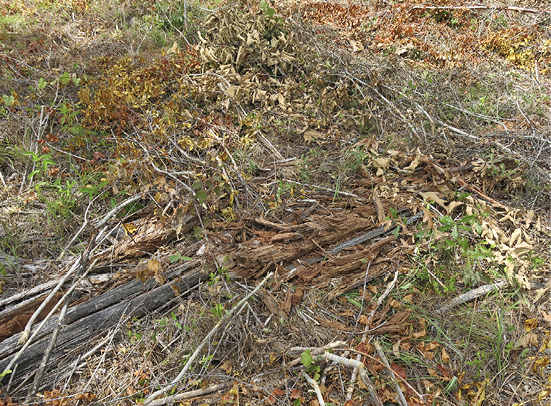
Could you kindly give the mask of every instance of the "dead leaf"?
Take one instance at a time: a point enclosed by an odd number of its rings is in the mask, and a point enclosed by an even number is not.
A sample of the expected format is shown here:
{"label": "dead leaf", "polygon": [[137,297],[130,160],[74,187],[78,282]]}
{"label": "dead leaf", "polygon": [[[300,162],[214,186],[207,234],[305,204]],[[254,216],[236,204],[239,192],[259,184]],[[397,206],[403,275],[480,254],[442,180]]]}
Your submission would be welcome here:
{"label": "dead leaf", "polygon": [[292,299],[291,301],[292,294],[290,289],[288,289],[286,293],[284,301],[279,303],[279,306],[282,311],[288,316],[290,313],[291,308],[292,304]]}
{"label": "dead leaf", "polygon": [[534,333],[530,332],[521,337],[518,341],[517,341],[515,346],[518,347],[516,348],[521,347],[525,348],[529,346],[529,345],[538,346],[538,335]]}
{"label": "dead leaf", "polygon": [[302,288],[298,288],[295,293],[291,295],[291,304],[295,306],[296,306],[302,302],[302,298],[304,294],[304,290]]}
{"label": "dead leaf", "polygon": [[445,349],[446,348],[442,348],[442,354],[441,359],[442,357],[442,362],[447,363],[451,360],[450,359],[449,355]]}
{"label": "dead leaf", "polygon": [[377,171],[376,176],[382,176],[388,168],[390,166],[391,160],[390,158],[385,158],[381,157],[373,160],[372,164],[375,169],[376,167]]}
{"label": "dead leaf", "polygon": [[533,221],[534,215],[534,210],[530,210],[527,214],[526,216],[525,223],[525,227],[528,228],[529,228],[532,221]]}
{"label": "dead leaf", "polygon": [[304,139],[307,144],[310,144],[311,141],[317,140],[323,137],[323,134],[317,131],[313,130],[306,130],[303,135]]}
{"label": "dead leaf", "polygon": [[373,200],[379,223],[380,223],[384,222],[385,218],[384,207],[376,191],[374,189],[373,194]]}
{"label": "dead leaf", "polygon": [[448,205],[447,209],[446,207],[447,214],[451,214],[455,209],[456,208],[464,204],[463,202],[453,201]]}
{"label": "dead leaf", "polygon": [[445,203],[445,201],[438,196],[436,192],[420,192],[420,194],[424,199],[425,201],[430,202],[434,202],[441,206],[443,209],[447,210]]}
{"label": "dead leaf", "polygon": [[365,315],[360,315],[359,319],[359,323],[366,325],[368,325],[369,321],[369,317]]}
{"label": "dead leaf", "polygon": [[423,331],[417,332],[412,334],[412,337],[416,339],[423,337],[426,335],[426,330],[421,330]]}
{"label": "dead leaf", "polygon": [[390,366],[393,371],[395,374],[396,375],[402,379],[405,380],[407,379],[407,375],[405,369],[399,365],[395,363],[390,363]]}

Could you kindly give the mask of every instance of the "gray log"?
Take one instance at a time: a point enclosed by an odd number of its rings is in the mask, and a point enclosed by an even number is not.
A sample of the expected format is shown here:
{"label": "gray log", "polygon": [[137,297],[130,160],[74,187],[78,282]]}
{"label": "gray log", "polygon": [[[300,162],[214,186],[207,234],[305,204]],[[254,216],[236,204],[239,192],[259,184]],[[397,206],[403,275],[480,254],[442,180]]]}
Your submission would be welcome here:
{"label": "gray log", "polygon": [[[84,345],[105,334],[107,330],[116,325],[124,316],[139,317],[160,307],[176,296],[175,290],[183,293],[209,277],[201,268],[192,269],[198,263],[187,263],[170,273],[177,274],[187,269],[191,269],[187,275],[180,276],[177,282],[173,282],[158,286],[152,278],[145,283],[135,280],[126,283],[69,310],[65,318],[66,326],[61,330],[47,368],[51,370],[56,367],[67,357],[75,357],[75,352],[81,349]],[[48,344],[49,337],[57,322],[57,315],[47,322],[36,339],[37,341],[29,346],[16,363],[17,367],[12,380],[11,389],[15,387],[35,371]],[[17,342],[19,338],[19,333],[0,343],[0,371],[4,370],[21,347]],[[7,375],[2,382],[5,386],[11,375]],[[16,392],[11,396],[18,396]]]}

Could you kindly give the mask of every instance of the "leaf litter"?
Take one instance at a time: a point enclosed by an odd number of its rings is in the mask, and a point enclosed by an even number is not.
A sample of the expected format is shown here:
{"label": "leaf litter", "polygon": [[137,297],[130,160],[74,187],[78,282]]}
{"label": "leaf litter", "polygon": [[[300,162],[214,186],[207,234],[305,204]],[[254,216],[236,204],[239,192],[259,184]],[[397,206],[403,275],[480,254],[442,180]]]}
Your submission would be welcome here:
{"label": "leaf litter", "polygon": [[[172,364],[181,358],[169,348],[177,344],[180,356],[193,352],[218,315],[222,317],[235,302],[232,295],[245,296],[257,280],[273,271],[274,278],[208,348],[199,367],[180,387],[181,396],[196,386],[204,397],[210,384],[225,380],[213,372],[219,368],[236,383],[220,400],[237,404],[243,398],[274,404],[289,398],[302,403],[349,402],[342,390],[340,360],[317,359],[305,367],[318,396],[311,397],[292,371],[285,369],[297,347],[322,348],[338,337],[345,342],[331,351],[341,354],[357,353],[370,376],[351,389],[355,403],[371,398],[380,402],[395,402],[398,395],[408,404],[446,403],[446,396],[480,405],[488,395],[490,381],[466,375],[464,358],[480,371],[486,354],[468,355],[459,338],[450,339],[439,325],[445,323],[435,311],[444,304],[424,298],[417,274],[423,271],[437,286],[432,292],[454,292],[487,283],[507,282],[508,286],[530,290],[538,287],[537,302],[548,290],[548,262],[534,267],[535,256],[549,241],[549,223],[544,212],[513,208],[501,198],[524,190],[529,162],[491,156],[454,161],[406,147],[402,150],[386,148],[374,136],[348,142],[346,135],[359,121],[373,118],[375,96],[361,97],[353,92],[361,82],[384,82],[382,70],[347,77],[337,71],[342,65],[357,66],[332,55],[336,73],[311,69],[312,43],[298,44],[295,32],[273,13],[232,8],[206,18],[196,46],[172,47],[168,54],[155,61],[129,57],[105,63],[104,73],[78,90],[83,127],[90,131],[111,131],[114,157],[120,157],[105,174],[114,195],[120,190],[150,196],[151,209],[112,223],[120,223],[124,231],[113,234],[89,258],[90,267],[119,268],[92,298],[131,278],[171,285],[177,276],[168,272],[180,264],[168,257],[192,258],[210,277],[210,282],[169,310],[174,317],[151,320],[123,319],[126,339],[108,349],[115,356],[106,363],[105,356],[94,355],[89,362],[113,370],[107,382],[126,382],[123,392],[111,393],[98,381],[95,370],[79,367],[73,390],[42,392],[46,404],[65,404],[62,398],[91,402],[97,395],[106,401],[123,395],[138,402],[151,394],[156,386],[168,383],[160,363]],[[305,151],[338,149],[343,140],[347,152],[361,155],[357,176],[349,177],[344,191],[335,180],[320,186],[298,177],[306,168],[308,159],[283,159],[282,149]],[[360,11],[336,4],[307,3],[302,11],[314,24],[346,25],[334,39],[338,49],[349,43],[354,53],[370,48],[358,34]],[[542,375],[549,360],[549,332],[532,320],[525,333],[509,350],[511,357],[522,358],[530,351],[527,373]],[[532,68],[534,59],[524,50],[537,35],[525,31],[523,44],[491,37],[478,44],[466,43],[468,51],[481,47],[507,57],[518,66]],[[378,17],[374,31],[398,14],[402,19],[388,26],[388,35],[374,39],[377,49],[419,29],[419,12],[404,13],[398,4]],[[418,51],[429,53],[428,63],[456,65],[458,60],[433,46],[398,42],[397,56],[414,58]],[[235,161],[235,152],[256,146],[265,163],[247,174]],[[392,274],[401,281],[394,294],[378,303],[379,291],[388,286]],[[276,144],[273,127],[282,116],[290,116],[286,132]],[[450,22],[447,8],[429,13],[436,22]],[[318,180],[328,176],[331,166],[320,165],[310,175]],[[459,312],[446,315],[450,321],[468,319]],[[345,103],[359,103],[365,110],[343,109]],[[469,9],[454,14],[461,20],[473,12]],[[429,304],[424,310],[414,305],[418,299]],[[355,116],[351,121],[340,115],[348,110]],[[77,152],[70,138],[65,149]],[[92,381],[95,394],[84,391]],[[106,158],[95,151],[93,161]],[[127,353],[144,351],[129,360]],[[196,327],[184,334],[182,325]],[[313,82],[296,79],[307,74]],[[445,274],[453,263],[455,273]],[[71,380],[72,373],[61,378]]]}

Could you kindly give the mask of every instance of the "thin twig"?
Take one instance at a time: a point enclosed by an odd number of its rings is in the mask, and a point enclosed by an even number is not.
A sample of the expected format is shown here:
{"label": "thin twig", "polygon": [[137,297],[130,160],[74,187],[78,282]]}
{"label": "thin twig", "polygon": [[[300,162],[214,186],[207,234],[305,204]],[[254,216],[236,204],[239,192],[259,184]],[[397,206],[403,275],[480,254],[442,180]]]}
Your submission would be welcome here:
{"label": "thin twig", "polygon": [[441,313],[451,308],[479,297],[484,295],[495,290],[498,290],[508,285],[506,281],[502,281],[492,284],[490,284],[479,287],[459,296],[452,300],[446,305],[437,310],[436,313]]}
{"label": "thin twig", "polygon": [[204,389],[199,389],[175,395],[165,397],[154,401],[149,404],[151,405],[160,405],[169,403],[173,403],[182,401],[186,399],[203,397],[227,388],[232,385],[232,381],[228,381],[217,385],[213,385],[208,387]]}
{"label": "thin twig", "polygon": [[397,399],[398,403],[402,406],[408,406],[408,404],[399,385],[394,372],[390,366],[387,358],[377,339],[374,344],[378,354],[384,364],[387,368],[387,372],[393,381],[397,394]]}

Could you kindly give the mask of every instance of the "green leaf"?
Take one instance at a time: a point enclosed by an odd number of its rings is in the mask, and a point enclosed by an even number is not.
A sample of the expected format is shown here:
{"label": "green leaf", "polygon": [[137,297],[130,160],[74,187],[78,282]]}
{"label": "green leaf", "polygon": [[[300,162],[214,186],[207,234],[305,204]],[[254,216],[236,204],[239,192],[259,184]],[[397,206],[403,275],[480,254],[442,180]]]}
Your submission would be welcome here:
{"label": "green leaf", "polygon": [[64,84],[68,84],[70,80],[70,76],[69,76],[68,72],[65,72],[60,76],[59,80]]}
{"label": "green leaf", "polygon": [[271,19],[274,16],[275,12],[275,10],[271,8],[268,7],[265,11],[265,12]]}
{"label": "green leaf", "polygon": [[12,370],[5,370],[4,372],[0,373],[0,380],[5,376],[8,374],[11,374],[12,372]]}
{"label": "green leaf", "polygon": [[171,264],[172,263],[176,262],[181,259],[181,254],[177,254],[169,256],[169,260]]}
{"label": "green leaf", "polygon": [[205,191],[201,190],[200,190],[196,192],[196,196],[195,196],[198,201],[202,204],[203,203],[207,200],[207,195]]}
{"label": "green leaf", "polygon": [[390,233],[392,234],[397,238],[398,238],[400,230],[400,226],[398,226]]}
{"label": "green leaf", "polygon": [[265,0],[261,0],[259,6],[260,9],[262,10],[266,10],[268,7],[268,2]]}
{"label": "green leaf", "polygon": [[311,351],[309,350],[305,350],[301,355],[301,363],[307,368],[311,365],[313,361],[313,357],[311,355]]}
{"label": "green leaf", "polygon": [[37,86],[37,89],[40,90],[44,89],[47,85],[48,83],[42,78],[40,78]]}
{"label": "green leaf", "polygon": [[476,233],[480,235],[481,234],[483,230],[481,226],[478,222],[475,222],[473,226],[475,231],[476,231]]}
{"label": "green leaf", "polygon": [[14,96],[10,95],[11,96],[3,95],[2,98],[7,107],[10,107],[13,103],[15,99]]}
{"label": "green leaf", "polygon": [[193,183],[192,188],[194,190],[198,190],[202,188],[203,186],[202,180],[198,179]]}
{"label": "green leaf", "polygon": [[458,229],[457,225],[454,225],[452,229],[452,231],[451,235],[453,239],[457,239],[459,235],[458,230]]}

